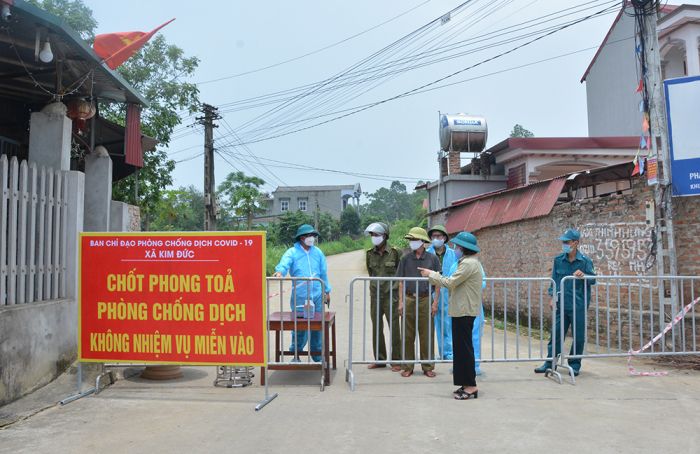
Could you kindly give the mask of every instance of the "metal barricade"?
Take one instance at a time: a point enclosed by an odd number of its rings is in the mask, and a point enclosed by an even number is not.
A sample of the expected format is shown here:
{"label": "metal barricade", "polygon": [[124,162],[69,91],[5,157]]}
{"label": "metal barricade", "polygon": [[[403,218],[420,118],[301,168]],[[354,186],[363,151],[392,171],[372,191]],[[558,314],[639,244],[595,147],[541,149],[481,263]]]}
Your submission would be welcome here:
{"label": "metal barricade", "polygon": [[[558,336],[550,330],[554,318],[555,310],[550,293],[555,294],[555,282],[550,278],[486,278],[483,293],[483,301],[485,316],[488,320],[490,331],[486,352],[482,349],[481,362],[514,362],[535,361],[552,362],[553,356],[548,351],[549,336]],[[553,369],[546,376],[553,374],[556,379],[561,379]]]}
{"label": "metal barricade", "polygon": [[569,351],[563,345],[557,367],[568,369],[571,383],[575,385],[575,377],[582,359],[626,357],[630,360],[635,356],[652,357],[699,354],[695,304],[699,301],[696,289],[700,283],[700,277],[682,276],[585,276],[581,277],[567,276],[560,282],[559,308],[565,308],[557,312],[560,338],[566,340],[567,327],[571,326],[571,342]]}
{"label": "metal barricade", "polygon": [[[346,379],[351,389],[355,390],[356,382],[353,366],[357,364],[396,365],[407,365],[452,363],[452,359],[441,357],[440,353],[445,352],[445,336],[438,336],[437,349],[433,348],[435,333],[447,330],[447,309],[438,305],[439,316],[437,325],[431,311],[431,305],[435,298],[435,289],[425,278],[357,277],[351,281],[349,291],[349,344]],[[490,329],[487,338],[482,340],[480,362],[553,361],[553,357],[547,355],[546,343],[554,312],[548,290],[554,287],[554,282],[548,278],[487,278],[482,292],[484,309]],[[428,322],[429,340],[423,350],[428,352],[427,358],[419,358],[419,336],[407,340],[406,322],[414,328],[420,325],[421,317]],[[428,283],[427,304],[417,298],[410,300],[415,307],[409,312],[405,306],[404,311],[397,321],[394,312],[398,306],[398,296],[404,300],[412,293],[421,295],[419,289],[420,283]],[[400,350],[398,356],[394,350],[396,330],[400,333]],[[561,382],[561,376],[554,370],[545,374]],[[415,313],[416,320],[406,319]],[[387,339],[388,346],[383,345],[383,339]],[[357,340],[355,334],[360,334],[361,340]],[[355,320],[362,324],[356,328]],[[382,317],[387,319],[386,327]]]}
{"label": "metal barricade", "polygon": [[[268,370],[317,370],[321,370],[320,388],[323,392],[329,376],[329,358],[328,341],[325,335],[328,323],[325,296],[326,292],[324,283],[320,278],[296,277],[267,277],[268,300],[267,305],[267,345],[268,365],[265,369],[262,378],[267,389],[268,383]],[[292,335],[289,349],[285,347],[287,341],[284,331],[291,331]],[[316,339],[320,339],[320,345],[313,345]],[[271,339],[273,331],[275,338]],[[273,355],[270,351],[274,347]]]}

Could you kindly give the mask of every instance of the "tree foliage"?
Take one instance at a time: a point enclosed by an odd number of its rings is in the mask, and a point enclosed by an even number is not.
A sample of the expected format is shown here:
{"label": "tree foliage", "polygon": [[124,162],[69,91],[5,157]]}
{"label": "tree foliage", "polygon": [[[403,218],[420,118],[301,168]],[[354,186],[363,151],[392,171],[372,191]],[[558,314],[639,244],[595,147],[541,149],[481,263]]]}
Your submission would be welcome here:
{"label": "tree foliage", "polygon": [[98,24],[93,15],[92,9],[90,8],[81,1],[71,0],[29,0],[30,3],[47,12],[62,19],[68,26],[80,34],[81,38],[89,42],[93,42],[95,34],[94,31]]}
{"label": "tree foliage", "polygon": [[392,223],[400,219],[415,219],[422,209],[422,203],[426,196],[425,191],[416,191],[408,194],[406,186],[399,181],[393,181],[389,188],[383,187],[373,193],[364,195],[369,199],[369,203],[363,206],[362,214],[364,219],[370,218],[384,222]]}
{"label": "tree foliage", "polygon": [[526,129],[521,125],[519,124],[515,124],[510,134],[511,139],[512,138],[527,138],[534,137],[534,133]]}
{"label": "tree foliage", "polygon": [[360,230],[360,217],[356,210],[353,206],[349,205],[341,212],[340,223],[340,230],[342,234],[347,234],[353,236],[359,234]]}
{"label": "tree foliage", "polygon": [[246,225],[248,230],[252,229],[252,222],[254,216],[265,212],[265,206],[266,202],[265,195],[259,189],[266,183],[260,178],[246,175],[241,171],[229,173],[225,179],[218,187],[218,195],[221,208],[229,212],[246,219]]}
{"label": "tree foliage", "polygon": [[[173,161],[169,159],[165,150],[170,142],[173,129],[183,121],[177,111],[194,112],[199,108],[198,89],[195,84],[185,81],[194,74],[199,62],[198,57],[187,57],[179,46],[167,43],[163,35],[156,35],[133,56],[116,69],[151,105],[143,109],[141,117],[142,132],[156,139],[159,143],[159,149],[144,153],[144,166],[138,173],[115,183],[113,187],[113,199],[140,206],[145,229],[148,229],[152,215],[166,188],[172,184]],[[31,0],[33,4],[62,19],[88,42],[93,41],[98,24],[91,9],[81,0]],[[99,106],[100,115],[121,125],[125,124],[126,105],[121,104],[103,104]]]}
{"label": "tree foliage", "polygon": [[291,245],[294,241],[294,236],[299,226],[303,224],[313,224],[313,219],[305,213],[300,211],[289,211],[278,217],[276,222],[268,229],[271,238],[275,244],[284,245]]}
{"label": "tree foliage", "polygon": [[205,209],[203,192],[193,186],[186,187],[188,188],[181,187],[177,189],[165,191],[154,210],[151,226],[153,230],[168,231],[195,231],[202,230],[204,221],[204,213]]}

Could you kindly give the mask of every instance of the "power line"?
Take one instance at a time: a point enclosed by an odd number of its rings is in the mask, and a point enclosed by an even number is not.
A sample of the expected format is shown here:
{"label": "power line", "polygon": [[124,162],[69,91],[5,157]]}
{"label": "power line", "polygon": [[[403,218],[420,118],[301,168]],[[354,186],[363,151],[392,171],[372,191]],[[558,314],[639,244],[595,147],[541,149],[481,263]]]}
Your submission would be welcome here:
{"label": "power line", "polygon": [[[355,172],[344,170],[322,168],[284,161],[269,158],[259,157],[259,159],[268,162],[265,165],[273,167],[283,168],[296,170],[313,171],[341,174],[370,179],[377,179],[383,181],[392,181],[396,180],[407,181],[424,181],[428,178],[421,178],[401,176]],[[226,154],[232,157],[236,157],[240,161],[247,161],[247,156],[231,151],[225,151]],[[220,147],[219,151],[222,151]]]}
{"label": "power line", "polygon": [[453,72],[447,75],[415,88],[401,93],[397,95],[374,102],[366,106],[333,118],[298,129],[253,140],[243,140],[244,144],[256,143],[274,139],[320,126],[364,111],[369,109],[410,95],[414,93],[437,84],[445,80],[494,60],[501,58],[567,28],[611,11],[610,7],[595,13],[557,28],[524,43],[474,64]]}
{"label": "power line", "polygon": [[196,85],[202,85],[240,77],[273,68],[311,56],[337,46],[372,31],[397,19],[413,11],[430,2],[432,0],[427,0],[393,17],[378,24],[334,43],[296,57],[281,61],[276,63],[239,73],[234,74],[196,83]]}

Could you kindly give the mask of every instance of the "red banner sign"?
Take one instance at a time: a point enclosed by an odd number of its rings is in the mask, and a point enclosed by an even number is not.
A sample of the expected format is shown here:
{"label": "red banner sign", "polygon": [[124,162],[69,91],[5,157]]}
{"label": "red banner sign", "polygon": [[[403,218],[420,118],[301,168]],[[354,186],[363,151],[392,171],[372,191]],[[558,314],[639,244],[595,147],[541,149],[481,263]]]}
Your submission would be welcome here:
{"label": "red banner sign", "polygon": [[168,363],[198,365],[264,365],[266,361],[265,308],[265,232],[209,232],[179,233],[81,233],[81,251],[79,323],[79,360],[89,362]]}

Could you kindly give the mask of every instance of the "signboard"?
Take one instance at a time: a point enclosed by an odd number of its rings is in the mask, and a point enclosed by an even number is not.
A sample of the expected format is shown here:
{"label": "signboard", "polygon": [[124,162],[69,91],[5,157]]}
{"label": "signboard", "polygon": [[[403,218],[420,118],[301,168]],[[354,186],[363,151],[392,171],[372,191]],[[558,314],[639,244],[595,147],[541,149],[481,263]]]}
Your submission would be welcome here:
{"label": "signboard", "polygon": [[657,156],[653,156],[648,158],[646,162],[646,170],[648,185],[650,186],[658,184],[658,160]]}
{"label": "signboard", "polygon": [[265,232],[236,232],[150,233],[83,233],[80,237],[79,360],[87,362],[129,362],[153,364],[223,365],[262,365],[266,363]]}
{"label": "signboard", "polygon": [[667,105],[667,115],[670,153],[671,161],[671,179],[673,196],[683,196],[700,195],[700,130],[699,126],[700,110],[700,76],[694,76],[667,80],[664,82],[664,86]]}

